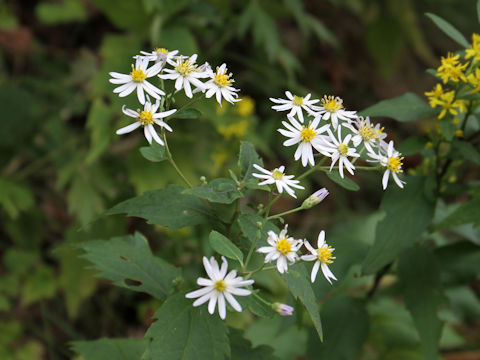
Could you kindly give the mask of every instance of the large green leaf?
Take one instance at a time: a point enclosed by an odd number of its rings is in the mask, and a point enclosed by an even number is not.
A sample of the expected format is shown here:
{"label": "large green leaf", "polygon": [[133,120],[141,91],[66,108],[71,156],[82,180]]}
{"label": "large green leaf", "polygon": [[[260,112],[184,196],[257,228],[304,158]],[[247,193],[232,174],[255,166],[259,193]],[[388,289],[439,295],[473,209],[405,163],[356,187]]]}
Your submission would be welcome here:
{"label": "large green leaf", "polygon": [[392,118],[402,122],[414,121],[435,114],[436,110],[431,108],[428,104],[414,93],[404,93],[406,94],[390,99],[381,101],[376,104],[365,109],[360,112],[359,115],[366,116],[383,116]]}
{"label": "large green leaf", "polygon": [[239,330],[232,328],[229,329],[231,342],[231,353],[235,355],[234,359],[239,360],[278,360],[278,358],[273,355],[273,348],[265,345],[258,346],[253,349],[251,342],[244,338]]}
{"label": "large green leaf", "polygon": [[342,178],[339,173],[335,170],[334,172],[329,171],[325,171],[325,172],[329,179],[333,181],[342,187],[348,190],[354,191],[358,191],[360,188],[354,181],[347,177]]}
{"label": "large green leaf", "polygon": [[147,344],[147,341],[143,339],[125,338],[103,338],[98,340],[88,341],[76,341],[71,343],[72,349],[76,354],[81,356],[85,360],[103,360],[107,359],[124,360],[135,360],[139,359],[144,351]]}
{"label": "large green leaf", "polygon": [[322,326],[315,295],[312,288],[312,284],[310,282],[310,275],[303,264],[297,264],[291,267],[287,273],[283,275],[284,279],[285,279],[292,294],[302,302],[310,315],[316,330],[321,341],[323,341],[323,337]]}
{"label": "large green leaf", "polygon": [[474,226],[477,226],[480,222],[480,198],[473,198],[463,204],[456,210],[448,216],[435,226],[435,229],[438,230],[455,227],[461,225],[470,223],[474,223]]}
{"label": "large green leaf", "polygon": [[234,180],[225,178],[218,178],[213,180],[206,185],[203,185],[183,191],[184,194],[194,195],[195,196],[216,203],[230,204],[237,199],[243,197],[242,191],[239,191],[238,186]]}
{"label": "large green leaf", "polygon": [[218,232],[214,230],[209,234],[209,244],[216,252],[229,258],[237,261],[243,264],[243,254],[239,248],[234,244],[226,237]]}
{"label": "large green leaf", "polygon": [[424,14],[431,19],[437,26],[441,30],[452,39],[465,48],[469,48],[470,44],[460,32],[452,25],[440,17],[434,14],[430,13]]}
{"label": "large green leaf", "polygon": [[367,338],[369,327],[369,318],[363,301],[349,297],[341,296],[331,300],[326,303],[321,312],[323,325],[325,332],[325,341],[319,344],[318,337],[312,332],[308,344],[308,358],[315,359],[343,360],[346,359],[358,359],[363,345]]}
{"label": "large green leaf", "polygon": [[377,225],[374,245],[370,249],[363,263],[363,273],[368,274],[374,273],[392,261],[405,249],[420,240],[421,234],[429,225],[433,216],[434,210],[434,204],[425,194],[425,179],[422,177],[409,177],[405,179],[407,183],[404,189],[401,189],[392,184],[385,193],[379,208],[385,212],[385,217]]}
{"label": "large green leaf", "polygon": [[77,245],[86,252],[82,257],[88,260],[94,265],[91,267],[99,271],[98,277],[100,277],[112,280],[115,285],[129,289],[134,291],[145,292],[157,298],[162,300],[166,298],[172,288],[174,280],[180,276],[180,270],[152,254],[146,238],[139,233],[121,237],[116,237],[109,240],[97,240],[85,242]]}
{"label": "large green leaf", "polygon": [[109,215],[125,213],[129,216],[134,216],[144,218],[150,223],[165,226],[173,230],[188,226],[196,225],[207,221],[212,215],[210,210],[201,200],[194,196],[182,193],[185,188],[177,185],[171,185],[166,189],[149,191],[137,197],[125,201],[115,206],[106,212],[105,215]]}
{"label": "large green leaf", "polygon": [[440,267],[441,279],[443,284],[452,285],[457,285],[463,283],[469,283],[475,280],[478,276],[478,272],[480,261],[480,246],[467,241],[462,241],[440,247],[435,250],[435,255],[438,261],[442,266]]}
{"label": "large green leaf", "polygon": [[181,293],[167,299],[154,316],[155,321],[148,330],[145,336],[150,342],[144,359],[179,360],[222,360],[230,355],[230,346],[225,323],[215,314],[210,316],[205,305],[197,308],[192,306],[193,300],[185,298],[185,294]]}
{"label": "large green leaf", "polygon": [[244,182],[248,182],[250,180],[257,180],[252,175],[252,173],[257,170],[253,167],[253,163],[263,167],[263,162],[257,153],[252,143],[246,142],[241,142],[238,164],[240,168],[241,174],[241,178]]}
{"label": "large green leaf", "polygon": [[421,341],[422,349],[425,359],[430,359],[434,360],[438,359],[438,344],[440,337],[443,323],[437,316],[438,308],[444,300],[441,290],[439,278],[440,270],[435,257],[431,252],[421,247],[415,247],[408,250],[400,256],[399,267],[399,275],[406,305],[411,314],[416,327],[419,333]]}
{"label": "large green leaf", "polygon": [[160,162],[168,159],[166,154],[165,147],[161,145],[154,141],[150,146],[142,147],[140,148],[140,152],[144,158],[145,158],[150,161],[155,162]]}

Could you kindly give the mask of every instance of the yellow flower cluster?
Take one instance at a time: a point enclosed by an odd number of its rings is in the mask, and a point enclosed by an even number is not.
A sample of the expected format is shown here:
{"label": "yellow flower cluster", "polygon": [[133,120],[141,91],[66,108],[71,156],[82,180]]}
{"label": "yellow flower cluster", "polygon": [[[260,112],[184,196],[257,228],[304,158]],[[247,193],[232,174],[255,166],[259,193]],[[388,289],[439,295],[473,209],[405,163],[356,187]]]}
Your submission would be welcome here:
{"label": "yellow flower cluster", "polygon": [[441,84],[437,84],[433,90],[424,94],[429,98],[429,103],[432,108],[434,108],[438,106],[442,108],[441,112],[438,116],[438,119],[442,119],[447,113],[451,114],[455,116],[460,112],[462,113],[466,111],[466,101],[461,99],[456,99],[456,94],[454,90],[445,92]]}
{"label": "yellow flower cluster", "polygon": [[464,72],[469,63],[461,64],[459,60],[460,55],[453,55],[452,53],[448,53],[447,57],[441,57],[441,66],[437,70],[437,76],[440,77],[445,85],[449,81],[457,82],[461,80],[465,82],[466,78]]}

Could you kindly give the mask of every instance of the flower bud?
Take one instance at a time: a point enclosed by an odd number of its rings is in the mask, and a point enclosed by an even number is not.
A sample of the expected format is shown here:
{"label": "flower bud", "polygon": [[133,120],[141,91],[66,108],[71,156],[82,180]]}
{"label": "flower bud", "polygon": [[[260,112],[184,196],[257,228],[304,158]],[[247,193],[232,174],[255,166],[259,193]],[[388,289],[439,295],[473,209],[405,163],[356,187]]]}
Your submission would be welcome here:
{"label": "flower bud", "polygon": [[293,314],[294,308],[288,305],[280,303],[276,303],[272,304],[273,309],[280,315],[283,316],[290,316]]}
{"label": "flower bud", "polygon": [[323,188],[315,192],[303,202],[302,207],[303,209],[307,209],[312,207],[318,204],[325,199],[325,198],[329,193],[327,189]]}

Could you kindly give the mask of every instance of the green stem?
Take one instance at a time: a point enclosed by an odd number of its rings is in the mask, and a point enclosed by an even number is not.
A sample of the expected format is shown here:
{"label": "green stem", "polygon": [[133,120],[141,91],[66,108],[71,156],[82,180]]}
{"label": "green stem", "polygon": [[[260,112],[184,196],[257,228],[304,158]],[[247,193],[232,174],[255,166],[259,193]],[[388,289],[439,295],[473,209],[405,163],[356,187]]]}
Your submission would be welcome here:
{"label": "green stem", "polygon": [[179,168],[174,160],[172,155],[169,149],[164,129],[162,127],[162,134],[166,153],[168,160],[173,167],[177,173],[187,185],[191,188],[193,188],[193,186],[190,182],[185,176]]}
{"label": "green stem", "polygon": [[253,292],[252,293],[253,297],[254,296],[263,303],[270,307],[274,306],[273,305],[273,304],[260,297],[257,293]]}
{"label": "green stem", "polygon": [[270,220],[282,217],[282,216],[287,215],[292,213],[297,212],[304,209],[301,205],[300,207],[295,208],[272,216],[267,217],[267,220]]}
{"label": "green stem", "polygon": [[317,164],[309,169],[302,174],[300,175],[295,179],[300,180],[314,172],[320,168],[321,166],[327,159],[325,156],[324,158],[319,161],[318,164]]}

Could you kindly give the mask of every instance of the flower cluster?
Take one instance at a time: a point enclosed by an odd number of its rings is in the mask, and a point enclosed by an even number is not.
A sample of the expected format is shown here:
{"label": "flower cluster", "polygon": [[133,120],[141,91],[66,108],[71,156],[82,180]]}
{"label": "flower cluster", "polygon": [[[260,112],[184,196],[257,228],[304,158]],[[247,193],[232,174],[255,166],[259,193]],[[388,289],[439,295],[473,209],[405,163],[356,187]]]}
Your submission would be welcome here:
{"label": "flower cluster", "polygon": [[[356,168],[354,164],[365,150],[370,162],[375,162],[385,170],[382,183],[384,190],[387,186],[390,173],[398,186],[403,187],[404,182],[399,179],[398,175],[403,172],[402,165],[403,156],[393,148],[393,142],[386,143],[385,139],[387,135],[379,124],[372,124],[369,117],[358,116],[356,111],[347,111],[344,106],[343,100],[339,97],[325,95],[322,99],[311,99],[311,93],[302,98],[286,90],[285,94],[288,99],[272,98],[269,99],[276,104],[271,108],[277,111],[289,111],[287,115],[288,121],[281,121],[284,127],[277,130],[288,139],[282,144],[287,147],[297,145],[294,155],[294,160],[300,160],[304,167],[308,165],[315,166],[315,157],[321,155],[331,159],[329,171],[336,168],[343,179],[345,170],[353,175]],[[277,174],[277,184],[284,179]],[[314,155],[314,150],[319,153]]]}
{"label": "flower cluster", "polygon": [[[190,56],[178,55],[178,50],[170,51],[163,48],[158,48],[151,52],[140,51],[140,55],[134,56],[135,64],[131,64],[131,72],[126,74],[115,72],[110,72],[111,79],[108,81],[119,86],[112,91],[124,98],[135,91],[139,102],[143,106],[143,110],[134,110],[123,107],[124,114],[135,119],[134,123],[120,129],[116,133],[120,135],[130,132],[142,126],[144,130],[144,135],[149,143],[156,142],[164,146],[164,142],[155,129],[154,125],[158,125],[164,135],[166,130],[172,133],[172,128],[164,121],[159,119],[165,119],[175,113],[177,109],[169,109],[170,102],[164,100],[168,97],[163,86],[165,80],[173,80],[176,92],[182,90],[188,98],[193,98],[194,94],[199,92],[209,98],[215,95],[217,101],[221,106],[223,98],[232,104],[239,101],[237,92],[240,91],[233,87],[234,80],[231,73],[227,73],[227,66],[223,64],[214,71],[207,62],[201,65],[197,65],[197,54]],[[155,78],[162,84],[160,88],[152,83]]]}

